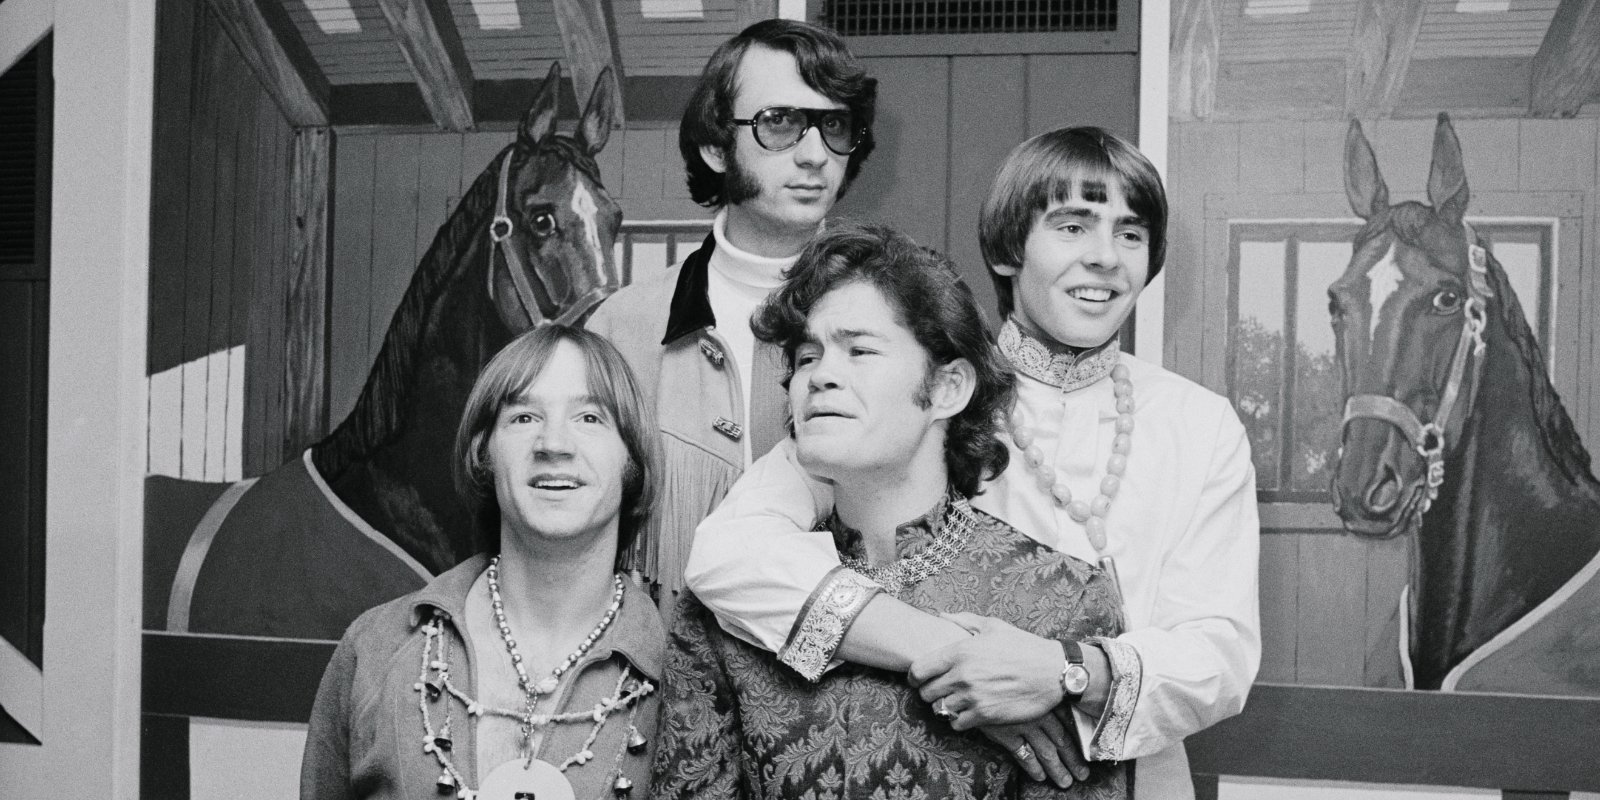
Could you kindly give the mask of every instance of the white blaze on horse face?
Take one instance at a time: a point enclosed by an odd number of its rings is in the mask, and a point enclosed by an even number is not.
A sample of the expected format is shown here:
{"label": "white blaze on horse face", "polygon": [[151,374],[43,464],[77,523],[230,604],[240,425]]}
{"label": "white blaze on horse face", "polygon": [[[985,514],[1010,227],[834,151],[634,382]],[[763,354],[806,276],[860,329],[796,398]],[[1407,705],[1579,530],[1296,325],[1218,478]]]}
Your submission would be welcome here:
{"label": "white blaze on horse face", "polygon": [[584,239],[590,250],[594,263],[597,267],[605,263],[604,253],[600,240],[597,222],[599,208],[590,192],[582,182],[578,181],[572,196],[570,208],[581,221],[585,232]]}
{"label": "white blaze on horse face", "polygon": [[1386,254],[1368,270],[1370,321],[1369,341],[1376,339],[1376,329],[1379,324],[1384,303],[1399,289],[1404,277],[1395,260],[1395,247],[1391,244]]}

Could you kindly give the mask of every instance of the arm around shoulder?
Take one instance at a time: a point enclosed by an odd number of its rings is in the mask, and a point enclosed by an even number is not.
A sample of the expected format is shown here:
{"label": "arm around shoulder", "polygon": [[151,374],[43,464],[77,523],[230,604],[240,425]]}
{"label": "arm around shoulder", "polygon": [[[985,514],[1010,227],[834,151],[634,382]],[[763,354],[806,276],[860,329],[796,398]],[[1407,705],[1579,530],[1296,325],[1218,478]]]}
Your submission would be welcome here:
{"label": "arm around shoulder", "polygon": [[830,534],[811,530],[818,517],[832,507],[832,488],[808,476],[797,462],[792,439],[786,439],[752,464],[734,484],[716,510],[699,524],[685,570],[686,583],[703,604],[715,613],[725,629],[744,640],[775,653],[783,647],[807,601],[831,571],[840,565]]}

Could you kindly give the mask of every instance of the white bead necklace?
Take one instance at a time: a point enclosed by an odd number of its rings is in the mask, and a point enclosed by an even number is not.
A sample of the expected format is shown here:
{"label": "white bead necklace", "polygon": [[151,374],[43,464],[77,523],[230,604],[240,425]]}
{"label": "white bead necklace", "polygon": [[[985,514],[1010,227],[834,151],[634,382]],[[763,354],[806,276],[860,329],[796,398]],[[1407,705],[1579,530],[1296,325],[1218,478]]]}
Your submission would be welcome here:
{"label": "white bead necklace", "polygon": [[1118,342],[1115,338],[1098,348],[1072,356],[1061,354],[1025,332],[1014,318],[1008,318],[1001,327],[997,344],[1010,363],[1020,372],[1066,393],[1089,386],[1109,374],[1112,379],[1117,413],[1112,451],[1096,497],[1088,501],[1074,498],[1070,489],[1035,441],[1035,433],[1017,407],[1006,421],[1017,448],[1023,452],[1025,465],[1033,475],[1038,488],[1072,519],[1084,526],[1090,544],[1097,553],[1099,565],[1108,576],[1120,602],[1122,595],[1114,559],[1105,552],[1108,543],[1106,521],[1126,470],[1134,422],[1134,394],[1128,368],[1120,362]]}
{"label": "white bead necklace", "polygon": [[1133,388],[1126,365],[1118,364],[1111,371],[1118,414],[1111,454],[1097,496],[1090,501],[1074,498],[1071,490],[1036,442],[1033,429],[1027,426],[1020,406],[1014,409],[1010,418],[1010,430],[1014,443],[1023,452],[1025,464],[1034,475],[1038,488],[1045,493],[1075,521],[1084,525],[1091,545],[1102,556],[1107,545],[1106,519],[1125,473],[1134,425],[1134,405]]}

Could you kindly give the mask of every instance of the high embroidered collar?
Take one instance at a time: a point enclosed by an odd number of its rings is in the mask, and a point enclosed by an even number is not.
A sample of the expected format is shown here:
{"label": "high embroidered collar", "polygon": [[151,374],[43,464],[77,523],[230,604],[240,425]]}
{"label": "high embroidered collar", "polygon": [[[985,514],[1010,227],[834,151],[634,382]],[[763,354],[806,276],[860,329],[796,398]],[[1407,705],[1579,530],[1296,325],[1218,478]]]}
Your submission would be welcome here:
{"label": "high embroidered collar", "polygon": [[1119,339],[1115,337],[1099,347],[1076,355],[1055,352],[1042,342],[1024,332],[1014,319],[1008,318],[1001,327],[998,339],[999,349],[1017,371],[1036,380],[1069,392],[1092,384],[1107,376],[1119,361]]}
{"label": "high embroidered collar", "polygon": [[[947,515],[956,491],[951,487],[930,510],[923,515],[896,526],[896,542],[897,558],[906,557],[922,549],[944,529]],[[864,534],[844,524],[835,509],[817,525],[817,530],[825,530],[832,533],[836,549],[843,556],[866,560]]]}

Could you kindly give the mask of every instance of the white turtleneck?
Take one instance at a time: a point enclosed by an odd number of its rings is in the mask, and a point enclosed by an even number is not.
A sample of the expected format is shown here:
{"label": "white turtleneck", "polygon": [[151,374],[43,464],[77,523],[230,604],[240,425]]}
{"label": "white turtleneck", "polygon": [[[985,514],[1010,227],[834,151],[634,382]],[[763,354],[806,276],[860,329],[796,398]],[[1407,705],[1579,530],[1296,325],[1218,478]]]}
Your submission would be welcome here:
{"label": "white turtleneck", "polygon": [[[747,252],[730,243],[726,236],[726,212],[719,212],[714,221],[715,248],[709,261],[708,278],[708,298],[717,322],[717,331],[727,343],[738,369],[745,421],[749,425],[753,360],[756,342],[748,321],[762,301],[782,283],[785,273],[797,261],[798,255],[778,258],[766,257]],[[745,464],[751,461],[751,444],[749,435],[742,438]]]}

